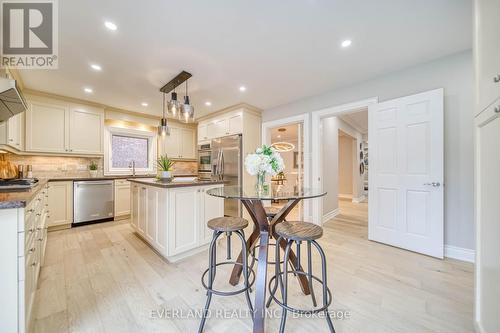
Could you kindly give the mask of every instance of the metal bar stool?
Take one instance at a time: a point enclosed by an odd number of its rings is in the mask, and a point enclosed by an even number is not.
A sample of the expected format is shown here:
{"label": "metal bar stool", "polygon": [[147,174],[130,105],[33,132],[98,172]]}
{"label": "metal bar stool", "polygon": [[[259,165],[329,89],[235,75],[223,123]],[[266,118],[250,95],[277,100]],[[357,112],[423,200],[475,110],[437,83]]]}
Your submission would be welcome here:
{"label": "metal bar stool", "polygon": [[[270,295],[267,305],[268,307],[272,299],[282,308],[282,315],[279,333],[283,333],[285,328],[287,313],[288,311],[301,314],[311,314],[324,312],[330,332],[335,333],[335,330],[332,321],[328,312],[328,308],[332,301],[332,297],[331,292],[327,285],[327,274],[326,257],[321,247],[315,240],[321,238],[323,234],[323,229],[319,226],[311,223],[298,221],[288,221],[277,225],[275,231],[279,236],[277,243],[284,239],[287,241],[284,257],[283,269],[280,268],[280,263],[276,262],[275,267],[275,276],[270,279],[269,286]],[[312,298],[313,309],[299,309],[291,307],[287,304],[288,282],[288,274],[299,274],[307,276]],[[307,272],[288,269],[289,252],[294,243],[307,242],[307,253],[308,267]],[[312,264],[311,243],[317,250],[321,258],[322,270],[322,278],[320,279],[312,274]],[[322,286],[322,306],[317,308],[313,287],[313,280],[318,281]],[[279,285],[281,290],[282,300],[278,300],[275,294]],[[276,256],[279,257],[280,247],[276,246]]]}
{"label": "metal bar stool", "polygon": [[[249,291],[255,280],[255,275],[253,271],[247,264],[247,257],[244,256],[241,264],[234,261],[230,261],[231,257],[231,239],[232,233],[237,234],[241,240],[242,248],[242,252],[246,254],[246,244],[244,230],[248,225],[248,221],[242,218],[236,217],[219,217],[208,221],[207,226],[213,231],[213,237],[210,244],[209,251],[209,268],[204,271],[201,280],[203,286],[207,291],[207,298],[198,332],[202,333],[206,320],[211,300],[213,294],[221,296],[233,296],[244,292],[251,313],[253,316],[253,307],[250,298]],[[222,291],[213,289],[213,285],[216,275],[216,271],[217,267],[222,265],[241,265],[243,270],[244,284],[243,288],[235,291]],[[227,261],[217,263],[216,252],[216,241],[224,232],[227,237]],[[208,286],[205,282],[205,277],[208,272]],[[250,275],[254,277],[250,283]]]}

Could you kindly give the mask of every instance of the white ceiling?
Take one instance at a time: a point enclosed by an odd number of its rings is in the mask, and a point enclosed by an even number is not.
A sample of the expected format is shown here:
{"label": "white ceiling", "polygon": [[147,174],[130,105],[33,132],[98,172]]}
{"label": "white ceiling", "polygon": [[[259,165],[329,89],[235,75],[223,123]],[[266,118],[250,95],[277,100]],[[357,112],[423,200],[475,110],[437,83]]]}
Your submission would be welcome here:
{"label": "white ceiling", "polygon": [[[294,143],[298,141],[298,124],[291,124],[293,125],[282,126],[276,127],[271,129],[271,141],[272,143],[285,141],[286,142],[290,142]],[[285,131],[279,131],[279,129],[285,129]]]}
{"label": "white ceiling", "polygon": [[350,125],[355,129],[362,134],[367,134],[368,132],[368,112],[366,108],[364,111],[349,113],[339,116],[340,118]]}
{"label": "white ceiling", "polygon": [[[30,88],[73,97],[86,99],[125,109],[156,114],[160,114],[161,98],[158,89],[182,70],[190,71],[194,75],[190,82],[192,101],[198,116],[241,102],[246,102],[263,109],[286,103],[450,54],[472,48],[472,0],[346,0],[240,1],[228,0],[215,1],[197,0],[172,1],[158,0],[138,1],[128,0],[59,0],[59,70],[25,70],[20,73],[26,86]],[[118,31],[108,31],[103,24],[106,19],[117,23]],[[342,50],[339,43],[348,38],[353,40],[352,46]],[[89,70],[90,62],[102,65],[102,73]],[[89,95],[82,92],[85,86],[93,87],[94,93]],[[243,93],[239,92],[238,87],[243,84],[249,89]],[[146,109],[140,105],[142,101],[150,103]],[[204,105],[206,100],[213,102],[211,108]]]}

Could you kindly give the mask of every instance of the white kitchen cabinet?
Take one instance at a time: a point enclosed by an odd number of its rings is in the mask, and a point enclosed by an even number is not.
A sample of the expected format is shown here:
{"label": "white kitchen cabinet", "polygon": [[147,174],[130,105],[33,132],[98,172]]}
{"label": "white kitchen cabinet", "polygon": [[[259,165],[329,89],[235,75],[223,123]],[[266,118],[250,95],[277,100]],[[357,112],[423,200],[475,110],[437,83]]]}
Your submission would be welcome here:
{"label": "white kitchen cabinet", "polygon": [[71,224],[73,221],[73,181],[51,181],[48,186],[48,226],[52,227]]}
{"label": "white kitchen cabinet", "polygon": [[130,182],[126,180],[120,180],[116,179],[114,183],[114,214],[115,218],[126,217],[130,214],[131,200],[130,192],[131,190]]}
{"label": "white kitchen cabinet", "polygon": [[70,113],[69,119],[70,123],[69,128],[69,149],[71,153],[90,154],[102,154],[103,150],[103,140],[104,120],[104,116],[101,110],[83,106],[74,105],[70,107],[69,111]]}
{"label": "white kitchen cabinet", "polygon": [[241,109],[239,110],[220,115],[214,117],[203,121],[198,125],[198,141],[205,141],[220,137],[231,135],[239,134],[243,134],[243,121],[244,117]]}
{"label": "white kitchen cabinet", "polygon": [[227,118],[224,118],[216,120],[215,125],[215,137],[220,137],[228,135],[228,127],[229,121]]}
{"label": "white kitchen cabinet", "polygon": [[138,230],[138,216],[139,210],[138,212],[139,204],[139,190],[140,186],[135,183],[130,185],[131,187],[130,207],[131,211],[130,210],[131,218],[131,223],[132,227],[136,230]]}
{"label": "white kitchen cabinet", "polygon": [[160,149],[160,155],[167,154],[168,157],[174,159],[196,159],[196,153],[195,130],[191,128],[171,127],[170,135],[165,137],[160,137],[159,140],[161,140],[159,145]]}
{"label": "white kitchen cabinet", "polygon": [[33,152],[74,154],[81,155],[99,155],[103,153],[103,143],[104,113],[102,109],[75,104],[51,103],[34,100],[29,103],[28,109],[26,112],[26,151]]}
{"label": "white kitchen cabinet", "polygon": [[217,197],[211,196],[206,193],[206,190],[214,187],[204,187],[200,189],[199,197],[200,195],[200,204],[201,208],[199,211],[200,215],[199,219],[200,219],[199,227],[200,225],[200,244],[206,244],[210,243],[213,235],[213,231],[207,227],[207,222],[211,219],[223,216],[224,214],[224,201]]}
{"label": "white kitchen cabinet", "polygon": [[0,332],[30,332],[32,328],[33,307],[35,300],[40,269],[44,261],[47,235],[47,211],[46,207],[47,199],[47,189],[45,185],[36,193],[31,201],[23,208],[4,209],[0,210],[0,220],[3,224],[0,236],[0,249],[2,253],[0,257],[0,264],[2,268],[2,274],[0,274],[0,308]]}
{"label": "white kitchen cabinet", "polygon": [[34,101],[30,103],[26,113],[26,151],[33,152],[64,153],[68,153],[69,149],[67,139],[69,132],[69,107],[64,105],[52,104],[42,102]]}
{"label": "white kitchen cabinet", "polygon": [[475,46],[474,50],[476,73],[476,94],[477,104],[476,113],[480,112],[500,97],[500,45],[499,41],[500,23],[499,15],[500,13],[500,1],[496,0],[479,0],[475,2],[476,17],[475,24]]}
{"label": "white kitchen cabinet", "polygon": [[140,186],[138,190],[138,207],[137,212],[138,210],[137,217],[137,230],[141,235],[145,236],[147,216],[147,209],[146,211],[147,203],[147,187],[145,186]]}
{"label": "white kitchen cabinet", "polygon": [[238,134],[242,133],[243,129],[243,118],[241,113],[239,113],[229,117],[228,122],[228,129],[227,134],[230,135]]}
{"label": "white kitchen cabinet", "polygon": [[[206,248],[212,237],[212,232],[206,226],[209,219],[224,215],[223,199],[206,195],[206,190],[215,187],[221,187],[221,185],[194,186],[171,188],[164,188],[138,183],[132,183],[132,198],[131,225],[138,234],[168,260],[174,262]],[[142,220],[144,227],[139,227]]]}
{"label": "white kitchen cabinet", "polygon": [[18,150],[24,150],[24,130],[23,132],[24,126],[24,112],[15,115],[7,120],[7,144]]}
{"label": "white kitchen cabinet", "polygon": [[170,222],[168,226],[169,241],[168,243],[169,255],[173,256],[192,249],[198,246],[198,224],[200,203],[199,196],[199,188],[193,187],[187,187],[183,188],[176,188],[169,190],[169,209],[168,213]]}
{"label": "white kitchen cabinet", "polygon": [[199,124],[198,127],[198,142],[208,140],[209,138],[207,132],[207,124]]}
{"label": "white kitchen cabinet", "polygon": [[180,153],[180,158],[189,159],[195,159],[196,155],[196,154],[195,131],[193,129],[189,128],[182,128],[180,138],[181,136]]}

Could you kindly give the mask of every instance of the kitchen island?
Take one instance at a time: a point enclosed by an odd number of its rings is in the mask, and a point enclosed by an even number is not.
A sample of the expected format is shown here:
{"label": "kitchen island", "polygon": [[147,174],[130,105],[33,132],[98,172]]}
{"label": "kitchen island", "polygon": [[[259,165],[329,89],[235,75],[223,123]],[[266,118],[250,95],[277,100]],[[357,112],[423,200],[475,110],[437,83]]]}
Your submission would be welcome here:
{"label": "kitchen island", "polygon": [[183,181],[177,179],[170,183],[160,182],[153,178],[128,179],[131,183],[131,224],[137,235],[149,244],[161,255],[170,262],[175,262],[199,252],[206,250],[212,237],[212,231],[208,229],[206,225],[208,220],[224,215],[224,202],[222,198],[218,198],[205,194],[208,189],[224,186],[222,181],[202,181],[187,179]]}

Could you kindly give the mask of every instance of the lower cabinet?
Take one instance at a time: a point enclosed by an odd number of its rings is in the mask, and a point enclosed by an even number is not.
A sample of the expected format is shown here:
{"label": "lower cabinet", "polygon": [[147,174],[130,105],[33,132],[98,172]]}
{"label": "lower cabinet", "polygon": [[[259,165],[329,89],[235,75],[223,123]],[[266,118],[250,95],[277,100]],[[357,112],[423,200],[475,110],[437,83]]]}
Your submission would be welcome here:
{"label": "lower cabinet", "polygon": [[70,225],[73,221],[73,181],[53,181],[48,183],[48,227],[55,227],[65,225]]}
{"label": "lower cabinet", "polygon": [[174,262],[205,248],[211,239],[212,233],[206,226],[207,220],[224,215],[223,199],[210,196],[205,191],[215,187],[221,187],[222,185],[184,187],[174,188],[162,188],[135,183],[131,184],[131,224],[135,231],[167,259]]}
{"label": "lower cabinet", "polygon": [[130,215],[131,205],[130,192],[131,188],[130,186],[130,182],[126,180],[115,180],[114,185],[114,213],[115,219],[118,218],[127,217]]}

